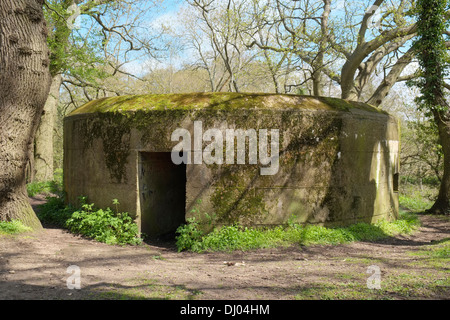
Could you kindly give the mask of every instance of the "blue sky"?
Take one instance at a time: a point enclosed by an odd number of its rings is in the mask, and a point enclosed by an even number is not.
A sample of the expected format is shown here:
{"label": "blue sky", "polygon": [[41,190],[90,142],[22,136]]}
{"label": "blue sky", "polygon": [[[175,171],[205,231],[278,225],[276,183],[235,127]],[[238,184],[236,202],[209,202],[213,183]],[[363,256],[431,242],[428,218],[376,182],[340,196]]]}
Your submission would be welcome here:
{"label": "blue sky", "polygon": [[[139,32],[143,35],[157,29],[163,23],[167,25],[171,24],[176,17],[177,12],[179,11],[181,6],[186,5],[186,0],[152,0],[148,1],[143,1],[135,8],[144,10],[139,20],[140,29]],[[71,18],[68,19],[68,23],[72,23],[79,34],[86,37],[88,33],[93,31],[92,25],[97,25],[92,18],[86,15],[80,15],[79,10],[77,11],[75,5],[69,7],[68,13],[71,14]],[[118,24],[127,24],[127,19],[131,20],[135,18],[132,13],[127,16],[125,14],[119,17]],[[108,19],[115,16],[111,16],[105,15],[102,19],[105,24],[108,25]]]}
{"label": "blue sky", "polygon": [[[172,26],[176,25],[177,21],[177,15],[181,7],[187,4],[185,0],[159,0],[162,2],[153,12],[149,13],[148,20],[146,24],[150,30],[158,30],[163,24],[167,26],[172,25]],[[125,68],[130,72],[138,75],[144,72],[146,68],[150,65],[154,66],[158,65],[162,65],[165,63],[169,63],[165,59],[161,58],[157,60],[149,56],[142,56],[137,59],[126,64]],[[170,62],[177,64],[176,60]]]}

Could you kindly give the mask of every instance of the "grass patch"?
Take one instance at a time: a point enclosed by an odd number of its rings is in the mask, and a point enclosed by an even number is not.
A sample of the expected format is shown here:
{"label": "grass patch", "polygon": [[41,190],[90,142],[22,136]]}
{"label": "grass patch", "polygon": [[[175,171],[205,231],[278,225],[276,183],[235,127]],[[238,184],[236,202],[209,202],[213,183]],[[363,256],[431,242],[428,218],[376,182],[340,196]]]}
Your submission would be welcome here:
{"label": "grass patch", "polygon": [[401,207],[409,211],[417,213],[422,213],[431,208],[436,198],[438,193],[438,189],[434,186],[423,185],[422,187],[412,184],[406,184],[401,186],[401,191],[399,197],[399,203]]}
{"label": "grass patch", "polygon": [[416,252],[410,253],[413,255],[428,257],[428,258],[441,259],[447,260],[447,262],[450,262],[450,238],[445,238],[445,239],[438,241],[434,244],[425,246],[420,250]]}
{"label": "grass patch", "polygon": [[372,241],[381,239],[400,234],[407,234],[411,233],[418,228],[420,222],[416,214],[402,212],[399,220],[391,222],[384,221],[374,224],[359,223],[347,227],[337,228],[328,228],[321,226],[310,225],[304,226],[293,224],[287,226],[279,226],[271,228],[250,228],[237,225],[227,226],[216,228],[211,232],[207,234],[201,232],[199,226],[195,220],[190,220],[189,223],[178,228],[177,233],[178,235],[176,244],[179,251],[188,250],[195,252],[246,250],[264,248],[270,248],[294,245],[310,245],[314,244],[331,245],[342,244],[357,241]]}
{"label": "grass patch", "polygon": [[374,299],[374,294],[368,290],[363,282],[364,281],[349,281],[345,279],[332,284],[328,283],[317,283],[313,284],[309,287],[305,287],[300,289],[298,294],[294,295],[294,299],[299,300],[355,300]]}
{"label": "grass patch", "polygon": [[12,235],[27,232],[33,230],[31,228],[24,225],[18,220],[13,220],[11,221],[0,221],[0,235]]}
{"label": "grass patch", "polygon": [[394,236],[400,234],[410,234],[414,232],[420,225],[420,220],[417,214],[414,213],[401,211],[400,214],[400,219],[390,222],[385,221],[381,221],[376,224],[385,235],[390,236]]}
{"label": "grass patch", "polygon": [[[422,246],[418,249],[408,253],[416,258],[402,266],[394,268],[382,267],[391,264],[390,259],[376,259],[365,256],[346,258],[344,262],[366,266],[376,264],[380,265],[381,270],[380,289],[369,289],[367,285],[369,275],[362,267],[360,273],[351,271],[333,274],[314,282],[305,284],[294,296],[295,299],[310,299],[319,300],[333,299],[360,300],[364,299],[379,300],[416,299],[446,299],[450,293],[450,277],[448,277],[450,238],[446,238],[429,245]],[[330,277],[334,281],[329,281]]]}
{"label": "grass patch", "polygon": [[27,184],[27,190],[28,196],[33,197],[39,194],[50,195],[48,194],[56,193],[60,192],[59,186],[57,182],[53,181],[45,181],[41,182],[34,182]]}
{"label": "grass patch", "polygon": [[408,210],[415,212],[424,212],[430,208],[433,204],[433,202],[429,200],[419,196],[401,195],[399,197],[399,202],[400,206]]}
{"label": "grass patch", "polygon": [[[424,246],[418,250],[409,252],[408,254],[417,258],[407,264],[414,268],[440,270],[446,273],[448,278],[450,261],[450,239],[447,239],[440,241],[436,244]],[[450,288],[450,279],[449,277],[447,283],[448,288]]]}
{"label": "grass patch", "polygon": [[437,258],[450,259],[450,239],[447,239],[447,242],[441,247],[435,249],[431,252],[431,256],[435,258]]}
{"label": "grass patch", "polygon": [[386,300],[409,299],[428,299],[438,297],[441,299],[447,295],[449,283],[448,276],[447,278],[441,274],[436,277],[414,273],[415,274],[393,274],[381,277],[381,289],[368,289],[366,282],[368,276],[364,274],[359,278],[354,278],[350,275],[337,277],[332,283],[324,281],[316,282],[302,288],[294,295],[294,299],[301,300]]}

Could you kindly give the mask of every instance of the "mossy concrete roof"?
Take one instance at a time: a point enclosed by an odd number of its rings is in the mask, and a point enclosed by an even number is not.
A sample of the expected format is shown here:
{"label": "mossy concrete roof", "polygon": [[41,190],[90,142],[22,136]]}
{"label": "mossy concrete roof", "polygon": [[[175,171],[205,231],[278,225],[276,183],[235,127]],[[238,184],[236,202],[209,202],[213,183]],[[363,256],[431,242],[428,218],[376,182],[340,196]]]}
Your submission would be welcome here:
{"label": "mossy concrete roof", "polygon": [[111,112],[115,113],[141,111],[149,111],[182,109],[186,110],[205,109],[227,110],[242,109],[298,109],[325,110],[347,112],[353,109],[358,109],[376,113],[387,113],[380,109],[363,103],[348,101],[336,98],[304,96],[284,94],[246,93],[188,93],[184,94],[159,94],[139,95],[121,96],[105,98],[91,101],[69,114],[72,115],[101,112],[99,113],[106,113]]}

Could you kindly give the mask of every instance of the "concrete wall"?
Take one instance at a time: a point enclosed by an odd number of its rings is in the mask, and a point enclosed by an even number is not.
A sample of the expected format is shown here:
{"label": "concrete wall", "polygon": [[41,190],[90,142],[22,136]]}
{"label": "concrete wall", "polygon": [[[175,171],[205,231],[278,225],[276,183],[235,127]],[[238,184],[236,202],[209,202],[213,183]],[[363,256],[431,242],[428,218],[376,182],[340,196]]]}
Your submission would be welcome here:
{"label": "concrete wall", "polygon": [[[246,108],[226,109],[205,107],[188,109],[146,110],[119,112],[80,112],[65,118],[64,145],[64,182],[68,202],[75,204],[78,196],[83,195],[100,207],[111,206],[114,198],[120,201],[120,210],[130,212],[140,224],[142,208],[142,184],[139,179],[140,157],[143,152],[171,152],[177,142],[171,141],[171,133],[178,128],[185,128],[194,137],[194,121],[202,121],[203,131],[216,127],[225,135],[225,129],[278,129],[280,146],[279,169],[275,175],[261,175],[261,164],[186,164],[186,196],[185,213],[187,218],[195,216],[205,223],[205,227],[238,222],[249,225],[260,225],[283,224],[289,220],[304,223],[316,223],[324,225],[343,225],[362,221],[367,222],[396,218],[398,214],[398,195],[394,188],[394,177],[398,173],[399,141],[397,122],[393,117],[368,106],[347,108],[325,108],[317,103],[317,108],[312,108],[311,104],[270,108]],[[210,143],[203,142],[202,150]]]}

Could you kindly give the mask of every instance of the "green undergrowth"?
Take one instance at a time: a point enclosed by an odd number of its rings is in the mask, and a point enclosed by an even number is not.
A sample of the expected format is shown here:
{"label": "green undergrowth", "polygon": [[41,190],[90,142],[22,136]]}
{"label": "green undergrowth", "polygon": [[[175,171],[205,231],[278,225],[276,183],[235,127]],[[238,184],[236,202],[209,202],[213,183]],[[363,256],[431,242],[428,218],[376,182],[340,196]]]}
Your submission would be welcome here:
{"label": "green undergrowth", "polygon": [[63,177],[62,170],[56,170],[54,175],[54,179],[50,181],[38,181],[27,184],[27,190],[28,196],[33,197],[39,194],[44,196],[57,195],[61,195],[63,187],[62,186],[62,181]]}
{"label": "green undergrowth", "polygon": [[12,235],[27,232],[33,230],[31,228],[24,225],[18,220],[14,220],[10,221],[0,221],[0,236],[3,235]]}
{"label": "green undergrowth", "polygon": [[417,213],[423,213],[431,208],[438,194],[439,189],[435,186],[430,184],[425,184],[421,186],[416,184],[406,183],[401,186],[401,191],[399,195],[399,202],[400,206],[406,210]]}
{"label": "green undergrowth", "polygon": [[115,244],[122,245],[129,244],[134,245],[139,244],[143,241],[138,235],[138,227],[129,214],[118,210],[119,202],[114,198],[113,203],[116,207],[116,211],[109,208],[103,209],[95,208],[93,204],[88,204],[85,197],[80,197],[81,203],[78,208],[65,205],[63,200],[58,197],[49,197],[47,203],[41,205],[37,214],[38,218],[44,223],[66,228],[73,233],[82,235],[97,241],[115,245]]}
{"label": "green undergrowth", "polygon": [[399,202],[402,207],[413,212],[424,212],[429,209],[430,209],[433,203],[433,202],[425,198],[412,195],[400,195],[399,198]]}
{"label": "green undergrowth", "polygon": [[34,182],[27,185],[27,190],[28,196],[33,197],[38,194],[42,194],[46,195],[51,193],[55,193],[58,189],[58,184],[54,181],[45,181],[41,182]]}
{"label": "green undergrowth", "polygon": [[418,217],[412,213],[402,212],[399,219],[391,222],[383,221],[374,224],[360,223],[346,227],[334,228],[330,228],[314,225],[308,225],[304,226],[297,224],[290,223],[286,226],[259,228],[253,227],[253,228],[236,225],[219,227],[207,234],[203,233],[195,219],[190,219],[187,224],[179,227],[177,231],[176,244],[179,251],[187,250],[195,252],[220,251],[247,250],[263,248],[269,248],[296,245],[311,245],[315,244],[326,245],[332,245],[348,243],[356,241],[373,241],[382,239],[401,234],[409,234],[415,231],[420,224]]}

